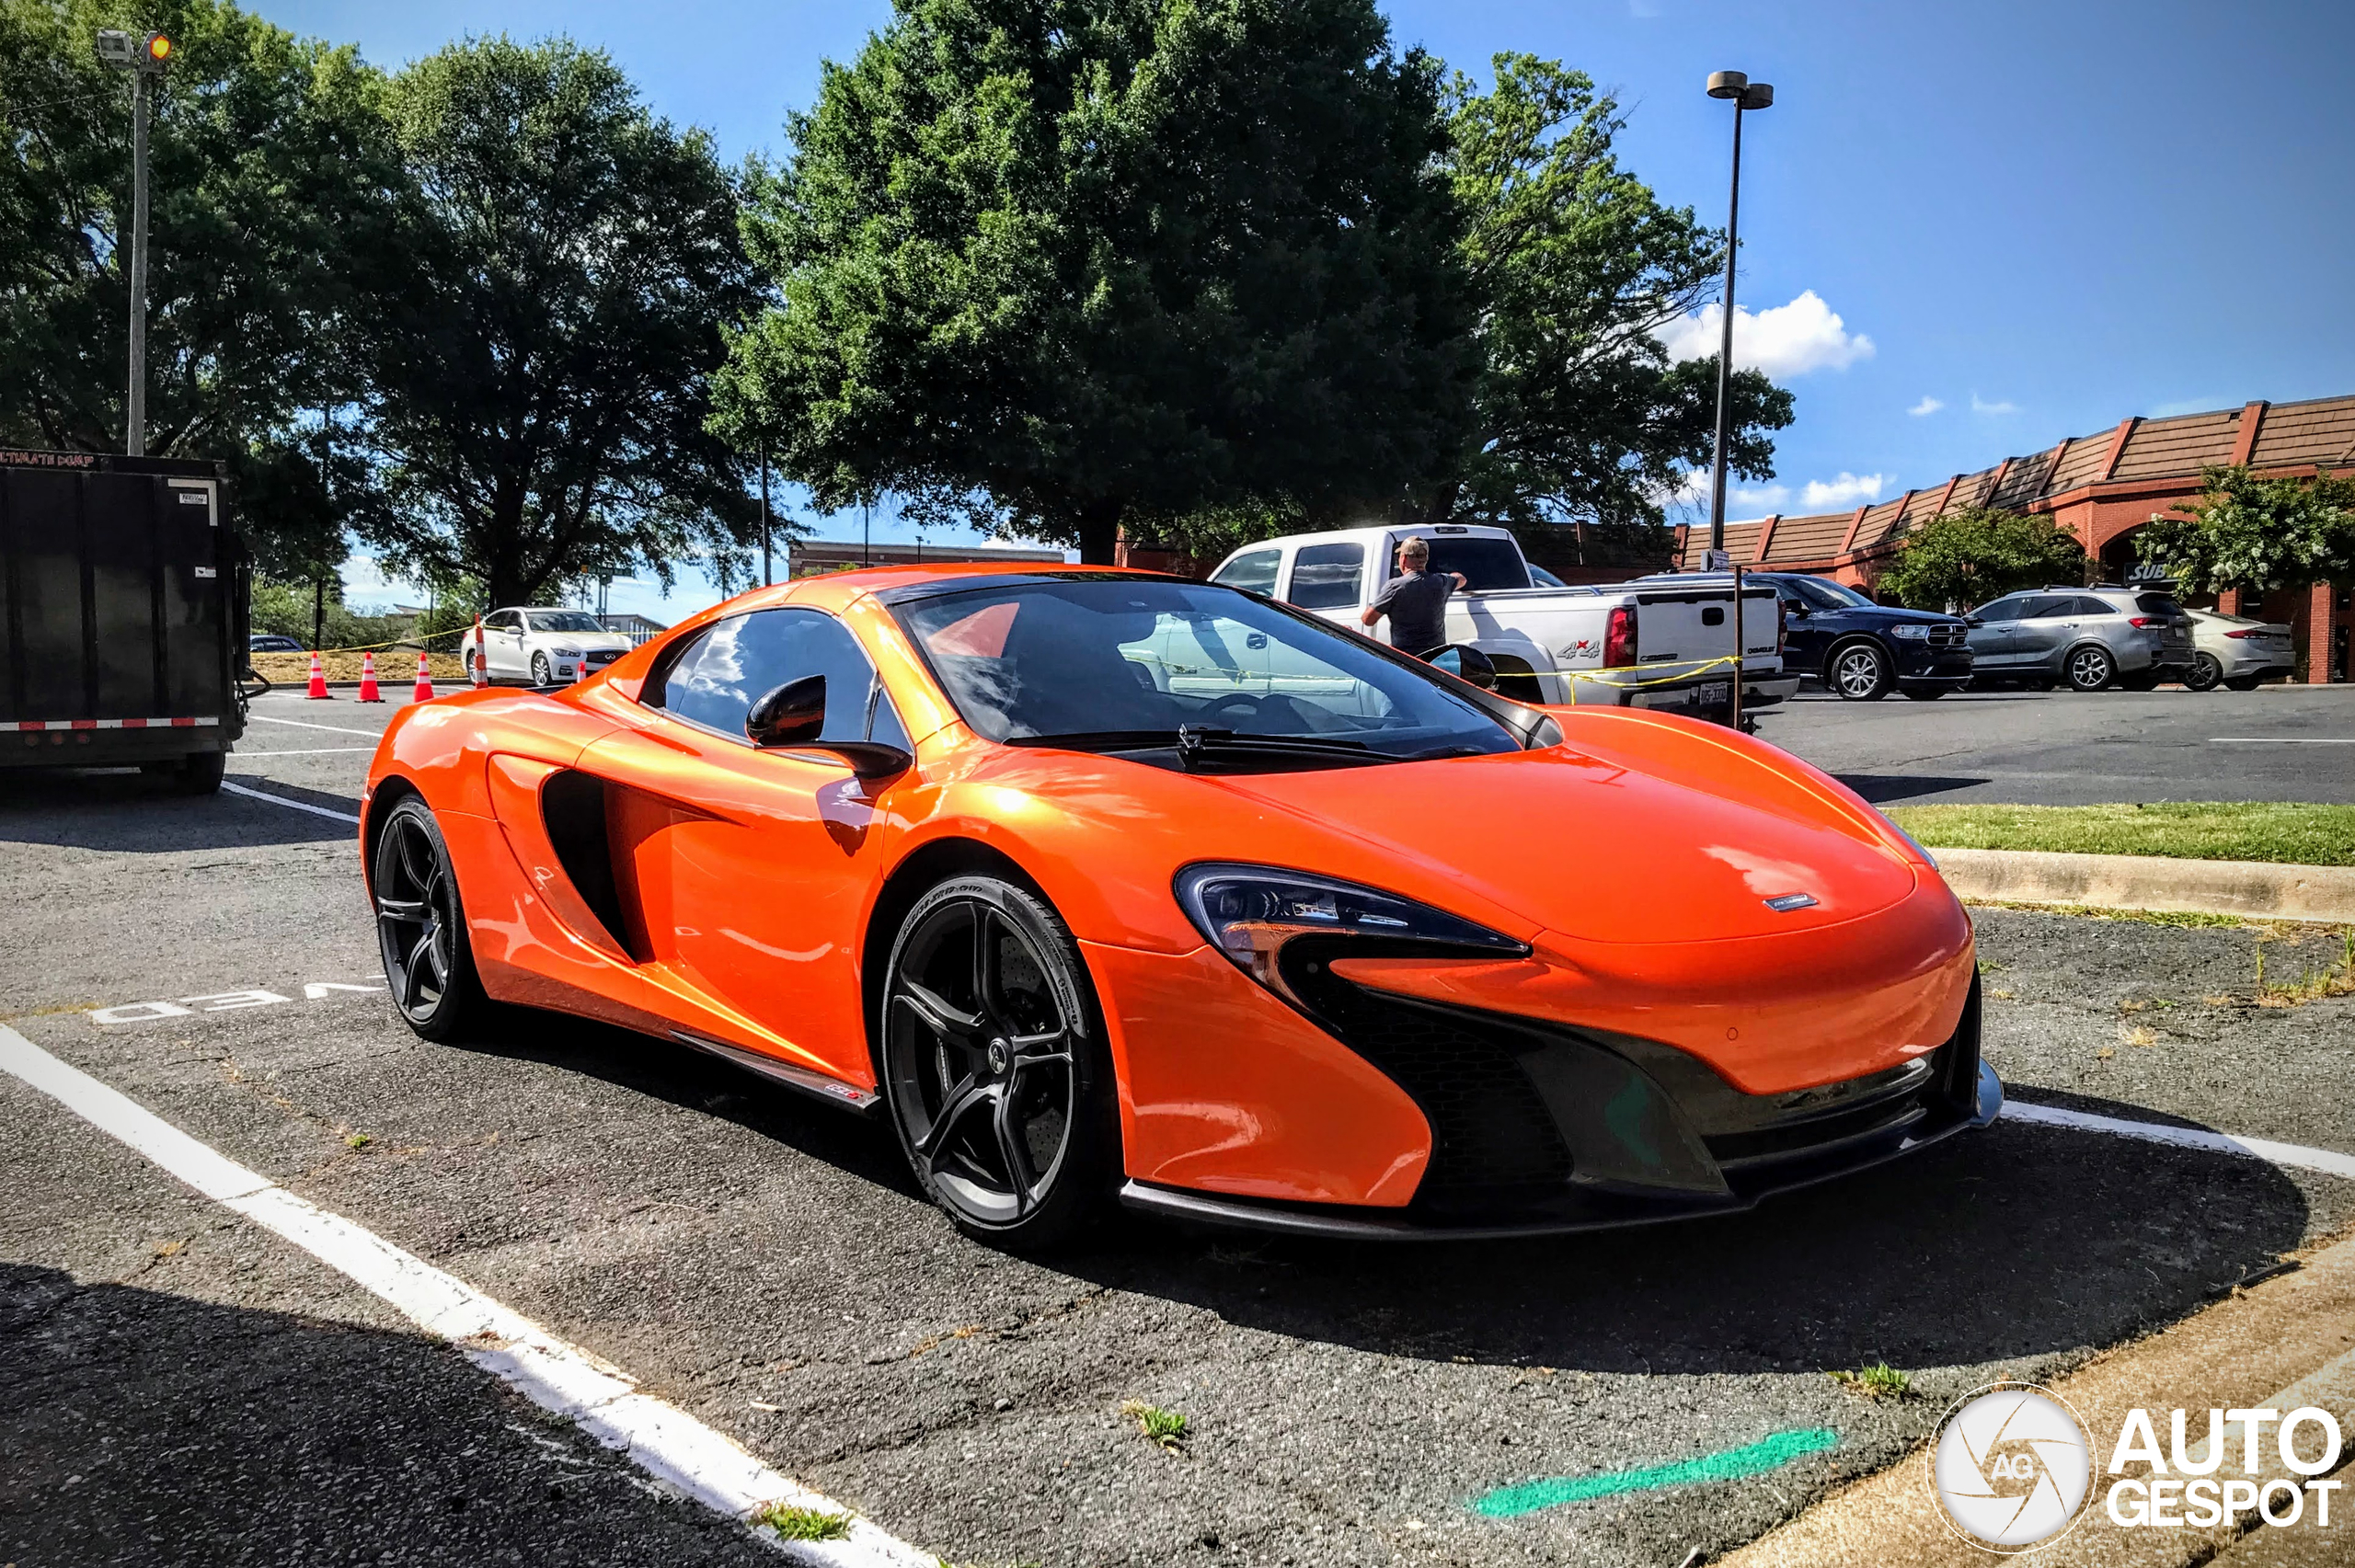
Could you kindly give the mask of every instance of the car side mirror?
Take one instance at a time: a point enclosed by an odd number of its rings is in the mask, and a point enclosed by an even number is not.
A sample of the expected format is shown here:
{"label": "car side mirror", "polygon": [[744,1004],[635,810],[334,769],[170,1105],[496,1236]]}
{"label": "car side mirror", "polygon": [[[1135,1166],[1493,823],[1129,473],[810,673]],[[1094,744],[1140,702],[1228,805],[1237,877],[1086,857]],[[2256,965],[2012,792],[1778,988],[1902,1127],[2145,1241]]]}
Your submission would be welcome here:
{"label": "car side mirror", "polygon": [[1967,615],[1962,618],[1967,627],[1978,627],[1982,626],[1986,624],[1982,617],[1975,615]]}
{"label": "car side mirror", "polygon": [[1431,655],[1427,660],[1431,666],[1485,690],[1493,690],[1496,684],[1496,670],[1492,660],[1482,650],[1465,645],[1448,645]]}
{"label": "car side mirror", "polygon": [[746,714],[745,732],[755,746],[764,749],[798,748],[824,750],[841,756],[861,779],[889,777],[905,772],[913,764],[913,755],[897,746],[867,740],[834,740],[822,738],[826,706],[826,682],[823,675],[811,675],[783,684],[755,701]]}
{"label": "car side mirror", "polygon": [[1798,619],[1808,618],[1813,613],[1809,607],[1802,603],[1791,602],[1786,604],[1786,612],[1790,618]]}

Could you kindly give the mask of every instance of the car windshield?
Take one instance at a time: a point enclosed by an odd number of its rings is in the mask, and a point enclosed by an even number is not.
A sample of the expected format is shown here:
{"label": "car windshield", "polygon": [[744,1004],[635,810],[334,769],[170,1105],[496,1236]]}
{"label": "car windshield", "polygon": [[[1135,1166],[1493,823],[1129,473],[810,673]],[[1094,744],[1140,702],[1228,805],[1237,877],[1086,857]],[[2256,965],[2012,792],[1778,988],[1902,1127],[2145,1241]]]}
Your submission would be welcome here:
{"label": "car windshield", "polygon": [[1787,579],[1814,608],[1834,611],[1858,607],[1875,607],[1875,601],[1856,590],[1830,580],[1809,577],[1800,577]]}
{"label": "car windshield", "polygon": [[2138,609],[2142,614],[2173,617],[2183,614],[2183,609],[2174,598],[2163,593],[2146,592],[2138,595],[2135,601]]}
{"label": "car windshield", "polygon": [[531,611],[526,617],[530,629],[536,632],[598,633],[604,629],[592,614],[580,611]]}
{"label": "car windshield", "polygon": [[1390,761],[1518,750],[1520,742],[1502,724],[1420,667],[1396,660],[1320,621],[1212,584],[1111,578],[1022,582],[947,594],[906,603],[896,612],[968,725],[990,739],[1015,744],[1062,741],[1102,750],[1146,750],[1207,735],[1233,753],[1256,752],[1253,766],[1318,765],[1293,754],[1356,752],[1356,761]]}

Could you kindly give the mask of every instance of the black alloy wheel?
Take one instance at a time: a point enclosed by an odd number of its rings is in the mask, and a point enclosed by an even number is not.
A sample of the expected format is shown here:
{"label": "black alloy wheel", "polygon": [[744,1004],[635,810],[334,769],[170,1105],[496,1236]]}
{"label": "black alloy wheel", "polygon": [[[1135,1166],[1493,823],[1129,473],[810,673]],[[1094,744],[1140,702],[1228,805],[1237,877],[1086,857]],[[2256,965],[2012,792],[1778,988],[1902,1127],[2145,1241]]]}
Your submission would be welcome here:
{"label": "black alloy wheel", "polygon": [[531,667],[534,686],[546,687],[554,684],[554,670],[546,652],[534,652]]}
{"label": "black alloy wheel", "polygon": [[429,807],[412,795],[395,805],[377,840],[372,864],[372,884],[382,958],[396,1007],[416,1033],[431,1040],[446,1041],[480,1018],[489,1008],[475,971],[454,869],[443,840]]}
{"label": "black alloy wheel", "polygon": [[2221,662],[2211,654],[2203,651],[2196,654],[2192,668],[2183,679],[2183,684],[2189,690],[2195,692],[2207,692],[2214,689],[2223,682],[2224,677]]}
{"label": "black alloy wheel", "polygon": [[2064,669],[2066,680],[2074,690],[2083,692],[2099,692],[2110,686],[2116,675],[2115,660],[2106,648],[2097,644],[2087,644],[2072,650],[2068,656]]}
{"label": "black alloy wheel", "polygon": [[903,921],[887,968],[881,1024],[881,1076],[899,1139],[924,1189],[967,1235],[1024,1250],[1052,1246],[1076,1234],[1102,1207],[1118,1163],[1118,1134],[1109,1067],[1092,992],[1075,943],[1055,912],[1031,894],[997,878],[968,876],[944,883],[921,898]]}
{"label": "black alloy wheel", "polygon": [[1829,684],[1843,701],[1878,701],[1886,695],[1893,681],[1890,658],[1878,645],[1870,641],[1856,641],[1838,647],[1832,654]]}

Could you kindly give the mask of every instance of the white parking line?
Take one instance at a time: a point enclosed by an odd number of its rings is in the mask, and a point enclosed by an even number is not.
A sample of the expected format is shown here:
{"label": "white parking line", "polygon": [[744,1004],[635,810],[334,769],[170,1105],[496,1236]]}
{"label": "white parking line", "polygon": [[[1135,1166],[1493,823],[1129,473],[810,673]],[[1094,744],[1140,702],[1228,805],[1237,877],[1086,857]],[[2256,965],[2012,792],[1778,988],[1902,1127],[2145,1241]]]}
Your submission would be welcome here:
{"label": "white parking line", "polygon": [[235,753],[240,760],[269,757],[366,753],[374,751],[375,748],[320,748],[307,749],[255,750],[239,750]]}
{"label": "white parking line", "polygon": [[353,824],[359,823],[361,818],[356,815],[290,799],[241,785],[233,782],[224,781],[220,786],[223,791],[291,808]]}
{"label": "white parking line", "polygon": [[2215,744],[2355,744],[2354,738],[2265,737],[2261,738],[2210,738],[2209,743]]}
{"label": "white parking line", "polygon": [[366,737],[373,739],[381,739],[381,732],[301,721],[296,721],[249,713],[247,716],[250,722],[267,723]]}
{"label": "white parking line", "polygon": [[2243,1138],[2205,1129],[2134,1121],[2008,1100],[2002,1110],[2002,1119],[2069,1127],[2176,1146],[2256,1158],[2278,1165],[2315,1171],[2355,1179],[2355,1156],[2258,1139]]}
{"label": "white parking line", "polygon": [[[849,1516],[851,1511],[788,1480],[723,1435],[667,1402],[637,1391],[633,1379],[584,1348],[562,1341],[494,1299],[341,1216],[326,1211],[214,1150],[107,1085],[44,1051],[13,1030],[0,1024],[0,1068],[139,1153],[167,1173],[334,1267],[542,1407],[577,1423],[603,1446],[620,1450],[651,1476],[716,1510],[750,1523],[752,1515],[776,1503]],[[788,1558],[826,1568],[935,1568],[937,1561],[855,1516],[844,1542],[781,1541],[763,1531]]]}

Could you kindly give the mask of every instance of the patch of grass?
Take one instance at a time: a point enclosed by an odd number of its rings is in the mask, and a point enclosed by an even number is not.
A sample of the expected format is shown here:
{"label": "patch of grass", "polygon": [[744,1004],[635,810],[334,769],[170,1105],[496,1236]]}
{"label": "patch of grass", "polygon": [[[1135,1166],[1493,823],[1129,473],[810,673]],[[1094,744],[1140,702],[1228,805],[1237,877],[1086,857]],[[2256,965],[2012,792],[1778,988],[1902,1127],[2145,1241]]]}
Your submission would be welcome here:
{"label": "patch of grass", "polygon": [[350,1149],[356,1150],[365,1148],[373,1141],[372,1136],[362,1132],[352,1132],[344,1140]]}
{"label": "patch of grass", "polygon": [[2143,855],[2326,865],[2355,865],[2355,805],[2264,803],[2165,803],[2075,806],[1941,805],[1892,807],[1887,815],[1926,846]]}
{"label": "patch of grass", "polygon": [[847,1516],[824,1510],[778,1503],[768,1505],[755,1515],[755,1522],[772,1528],[783,1540],[821,1541],[845,1539],[849,1536],[851,1521]]}
{"label": "patch of grass", "polygon": [[1120,1408],[1120,1414],[1134,1420],[1141,1434],[1165,1450],[1181,1453],[1189,1437],[1189,1418],[1183,1413],[1132,1399],[1123,1402]]}
{"label": "patch of grass", "polygon": [[2237,928],[2254,923],[2240,917],[2192,911],[2149,911],[2063,903],[2036,903],[2015,900],[1970,899],[1964,901],[1974,906],[2102,920],[2129,921],[2185,929]]}
{"label": "patch of grass", "polygon": [[1849,1391],[1876,1401],[1884,1399],[1900,1400],[1911,1397],[1913,1391],[1909,1375],[1882,1362],[1855,1370],[1835,1370],[1829,1374],[1832,1379]]}

